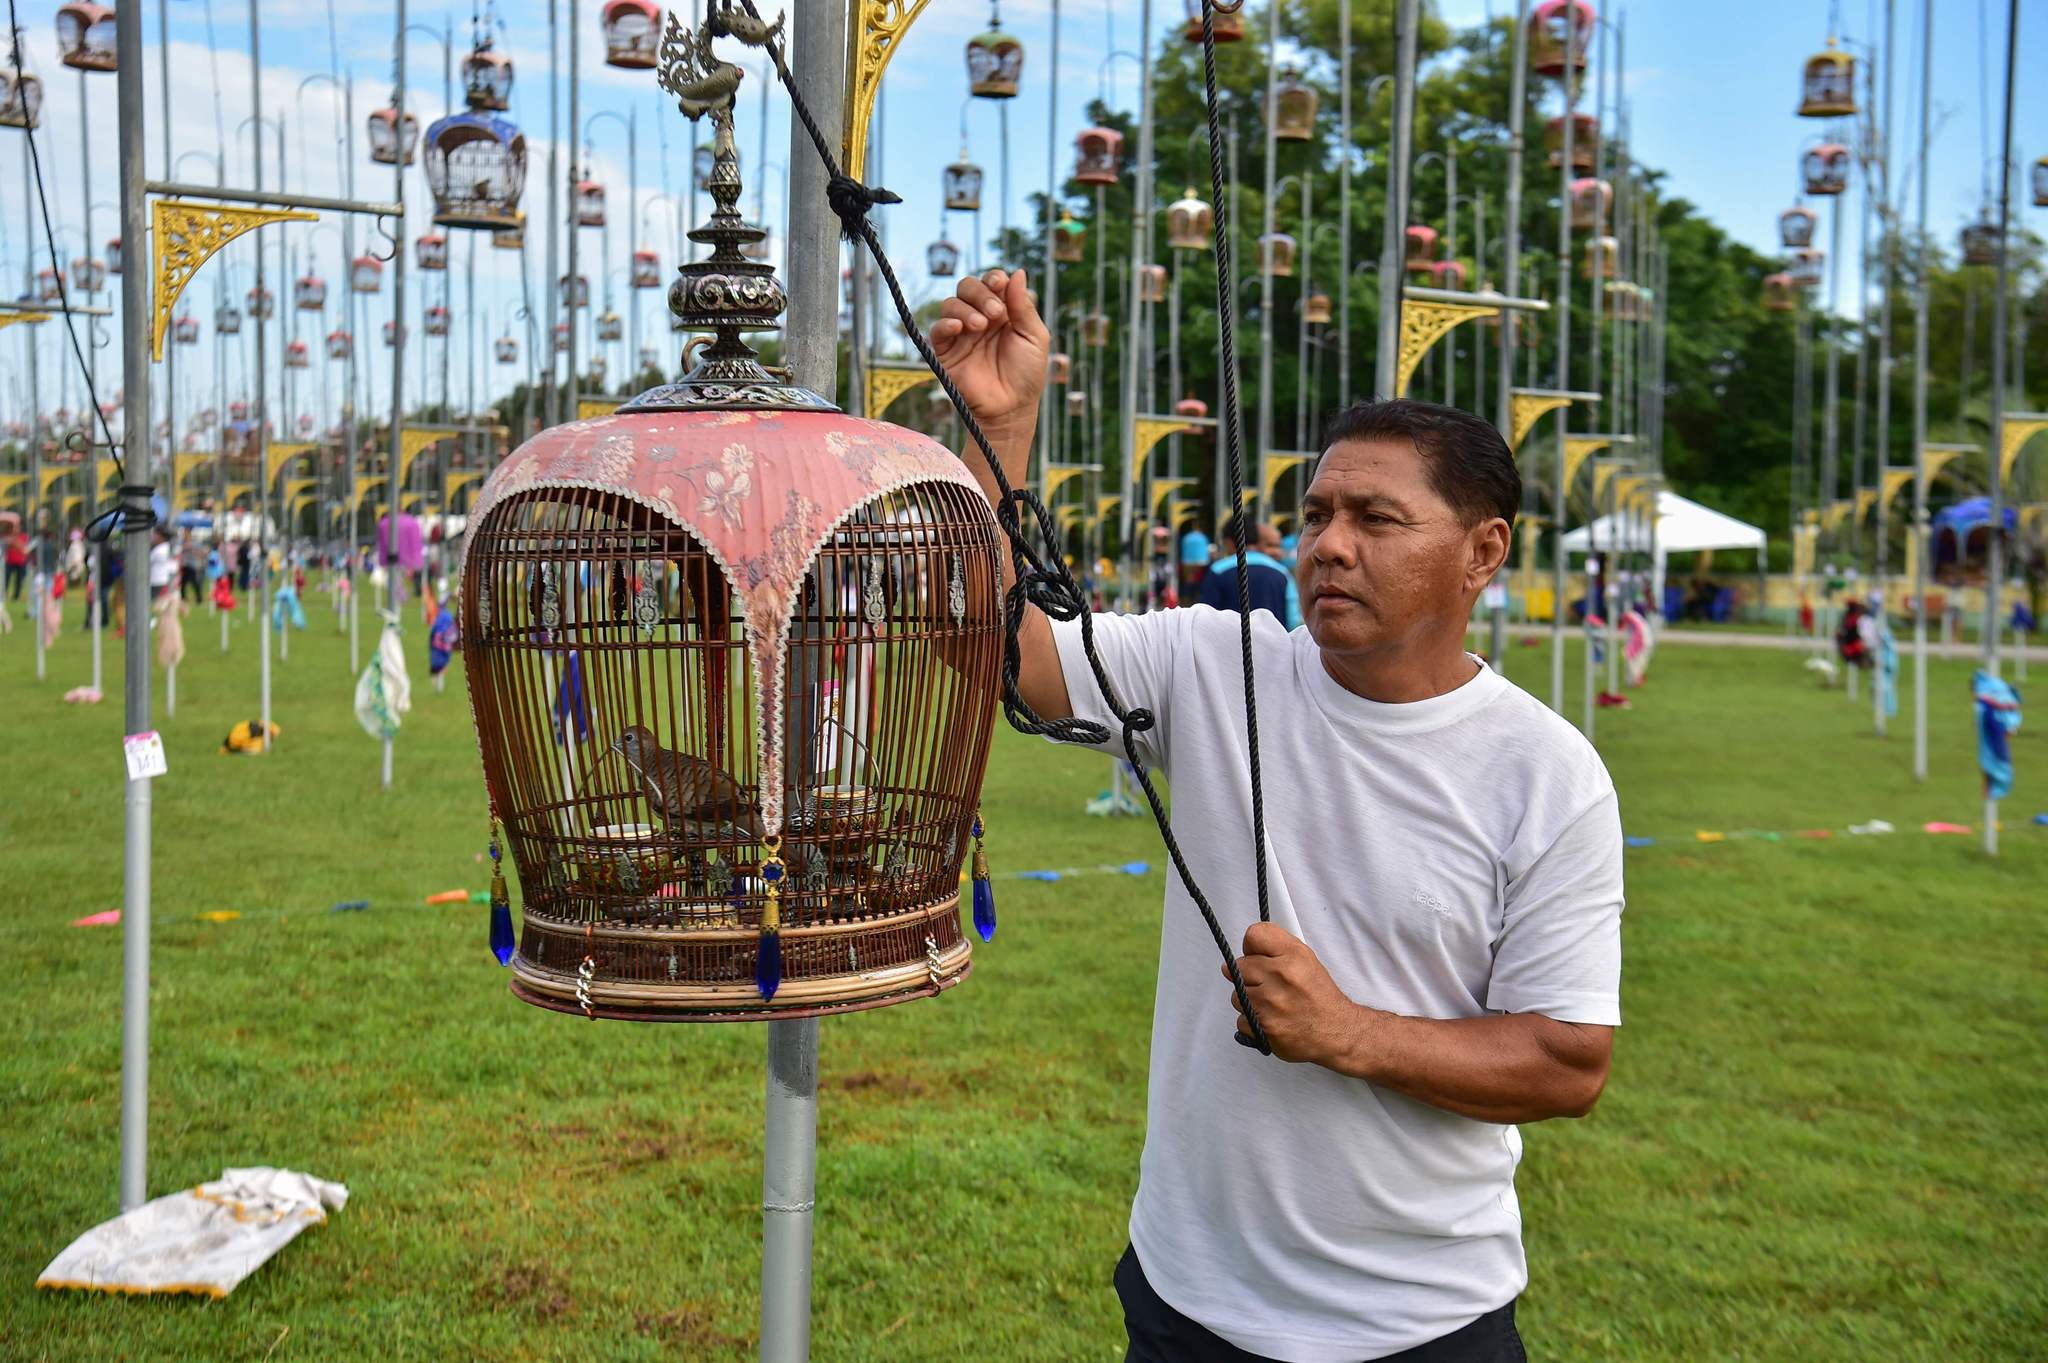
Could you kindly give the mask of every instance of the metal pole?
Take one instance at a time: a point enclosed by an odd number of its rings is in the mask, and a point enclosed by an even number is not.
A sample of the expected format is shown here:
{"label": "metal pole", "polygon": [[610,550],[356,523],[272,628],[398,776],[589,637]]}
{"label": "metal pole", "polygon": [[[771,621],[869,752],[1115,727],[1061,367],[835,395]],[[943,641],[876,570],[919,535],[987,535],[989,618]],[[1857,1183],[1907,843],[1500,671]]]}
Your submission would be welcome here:
{"label": "metal pole", "polygon": [[641,290],[635,286],[630,273],[632,242],[638,231],[637,164],[637,111],[629,105],[627,122],[628,130],[629,186],[628,212],[629,278],[628,282],[630,349],[624,372],[634,377],[626,391],[636,391],[640,369],[640,352],[641,340],[639,299]]}
{"label": "metal pole", "polygon": [[[1453,261],[1457,260],[1457,155],[1455,142],[1447,139],[1444,160],[1446,171],[1446,218],[1445,259]],[[1445,365],[1444,406],[1456,406],[1456,331],[1445,337]],[[1475,286],[1479,281],[1475,278],[1469,282]],[[1475,266],[1480,264],[1475,257]]]}
{"label": "metal pole", "polygon": [[1842,270],[1842,195],[1834,195],[1831,201],[1830,251],[1826,264],[1828,272],[1827,333],[1822,417],[1821,504],[1824,512],[1836,500],[1839,477],[1840,433],[1839,407],[1840,387],[1839,364],[1841,329],[1839,298]]}
{"label": "metal pole", "polygon": [[[1990,467],[1990,526],[1983,638],[1983,669],[1994,678],[2000,674],[1999,620],[2003,581],[2003,449],[2006,391],[2012,136],[2019,0],[2009,0],[1999,186],[1999,234],[1992,321]],[[1998,852],[1997,801],[1987,793],[1984,802],[1984,849],[1993,856]]]}
{"label": "metal pole", "polygon": [[[1140,41],[1140,103],[1129,277],[1127,281],[1130,331],[1124,337],[1124,377],[1121,408],[1123,495],[1119,503],[1119,561],[1129,567],[1132,562],[1132,535],[1140,482],[1134,460],[1142,349],[1140,338],[1148,329],[1139,325],[1143,312],[1144,267],[1150,260],[1153,140],[1151,84],[1151,41]],[[1150,35],[1151,0],[1140,0],[1140,38]]]}
{"label": "metal pole", "polygon": [[1388,188],[1380,264],[1377,348],[1375,358],[1375,390],[1382,399],[1395,397],[1398,346],[1402,301],[1402,247],[1408,210],[1419,0],[1398,0],[1392,138],[1388,166]]}
{"label": "metal pole", "polygon": [[[43,399],[38,368],[38,344],[33,330],[27,340],[29,383],[28,421],[30,453],[30,480],[28,485],[29,529],[36,550],[29,566],[31,632],[34,636],[36,677],[39,682],[46,677],[46,654],[43,599],[48,587],[44,566],[51,559],[45,539],[49,532],[42,483],[42,432],[39,409]],[[36,198],[31,159],[24,144],[22,157],[24,230],[25,234],[25,297],[36,297],[35,261],[35,210]],[[17,66],[19,62],[19,33],[14,36]],[[50,264],[54,270],[57,264],[53,253]]]}
{"label": "metal pole", "polygon": [[[579,417],[581,388],[578,367],[578,313],[580,309],[578,278],[579,243],[578,205],[573,191],[569,196],[567,265],[568,295],[566,305],[568,325],[568,409],[564,418],[572,422]],[[579,66],[580,40],[577,0],[567,0],[568,38],[568,125],[572,139],[581,131]],[[577,175],[572,146],[571,176]]]}
{"label": "metal pole", "polygon": [[[124,556],[129,625],[124,641],[124,733],[137,734],[150,730],[151,695],[148,608],[149,511],[152,479],[149,356],[150,274],[144,158],[142,10],[130,3],[116,10],[118,163],[122,230],[123,379],[125,475],[121,496],[125,512]],[[129,779],[125,784],[121,1113],[118,1199],[124,1212],[147,1201],[147,1164],[151,875],[151,789],[149,779]]]}
{"label": "metal pole", "polygon": [[[260,639],[260,711],[262,751],[267,754],[271,747],[272,635],[268,541],[271,501],[268,453],[268,367],[265,355],[267,323],[264,315],[265,267],[261,238],[253,244],[255,292],[251,295],[256,359],[252,408],[257,480],[256,570]],[[263,191],[262,114],[260,25],[257,0],[249,0],[249,23],[251,43],[252,115],[249,121],[252,151],[252,189],[259,194]]]}
{"label": "metal pole", "polygon": [[1914,634],[1913,771],[1916,782],[1927,779],[1927,622],[1925,604],[1928,512],[1925,491],[1925,449],[1928,423],[1927,394],[1930,253],[1927,236],[1933,15],[1934,0],[1922,0],[1921,73],[1919,120],[1920,145],[1917,180],[1917,239],[1918,261],[1916,270],[1912,438],[1914,495],[1911,533],[1917,542],[1913,583],[1914,605]]}
{"label": "metal pole", "polygon": [[[1273,444],[1273,335],[1272,318],[1274,301],[1271,240],[1277,231],[1277,143],[1275,117],[1281,4],[1269,3],[1265,99],[1262,111],[1263,137],[1263,181],[1262,226],[1258,250],[1260,294],[1259,370],[1256,445],[1248,464],[1252,470],[1251,503],[1255,515],[1262,515],[1263,471]],[[1225,517],[1236,516],[1241,508],[1232,505],[1223,510]]]}
{"label": "metal pole", "polygon": [[[1308,331],[1306,316],[1306,304],[1312,289],[1313,266],[1312,173],[1304,170],[1301,177],[1302,206],[1301,227],[1301,248],[1299,254],[1299,286],[1297,292],[1297,364],[1295,418],[1292,444],[1296,451],[1307,449],[1307,440],[1309,372]],[[1271,516],[1272,508],[1263,505],[1264,484],[1261,478],[1262,518]]]}
{"label": "metal pole", "polygon": [[1337,405],[1340,410],[1350,405],[1350,302],[1351,286],[1350,253],[1351,246],[1350,213],[1351,208],[1350,177],[1354,151],[1352,139],[1352,72],[1351,65],[1352,25],[1349,0],[1338,0],[1340,107],[1339,213],[1338,318],[1338,344]]}
{"label": "metal pole", "polygon": [[[1897,215],[1893,210],[1890,181],[1893,128],[1893,69],[1896,55],[1895,0],[1886,0],[1882,122],[1877,130],[1880,176],[1878,211],[1882,233],[1882,298],[1878,343],[1876,409],[1876,452],[1873,482],[1877,489],[1873,570],[1873,594],[1879,634],[1888,638],[1888,619],[1893,606],[1887,591],[1889,517],[1885,481],[1890,467],[1891,329],[1897,254]],[[1887,734],[1887,700],[1895,681],[1885,675],[1880,658],[1872,688],[1873,728],[1879,738]]]}
{"label": "metal pole", "polygon": [[[1059,190],[1057,121],[1060,53],[1060,0],[1052,0],[1050,21],[1051,43],[1047,82],[1048,98],[1046,126],[1047,184],[1043,231],[1044,277],[1040,282],[1045,320],[1054,333],[1054,350],[1058,349],[1059,268],[1056,259],[1056,248]],[[1041,394],[1040,430],[1056,438],[1064,417],[1058,406],[1058,388],[1048,377]],[[1041,497],[1047,496],[1047,466],[1052,460],[1040,453],[1038,486]]]}
{"label": "metal pole", "polygon": [[[1571,242],[1570,187],[1574,149],[1574,121],[1580,41],[1575,26],[1568,33],[1563,83],[1564,104],[1559,175],[1558,297],[1554,308],[1557,321],[1556,388],[1570,390]],[[1554,543],[1551,649],[1551,708],[1563,714],[1565,677],[1563,603],[1566,586],[1566,555],[1564,545],[1567,516],[1566,448],[1570,408],[1559,409],[1553,488]]]}
{"label": "metal pole", "polygon": [[[1504,290],[1512,298],[1520,294],[1521,219],[1527,62],[1526,51],[1529,0],[1518,0],[1514,36],[1508,129],[1504,247]],[[1499,390],[1495,416],[1496,428],[1504,435],[1511,429],[1512,362],[1517,330],[1521,324],[1518,311],[1505,310],[1498,333]]]}
{"label": "metal pole", "polygon": [[[555,344],[559,288],[557,284],[558,244],[562,225],[559,201],[561,183],[559,165],[559,121],[560,117],[557,0],[549,0],[547,12],[550,48],[548,93],[549,105],[549,148],[547,161],[546,238],[544,281],[545,332],[540,349],[545,356],[542,404],[544,426],[551,427],[558,422],[557,367]],[[521,262],[524,274],[524,254],[522,249]]]}
{"label": "metal pole", "polygon": [[[386,498],[385,536],[377,536],[382,556],[386,558],[384,604],[387,610],[398,608],[398,519],[401,502],[402,441],[404,388],[406,256],[406,225],[404,209],[406,54],[407,0],[397,0],[396,83],[394,110],[397,121],[399,149],[394,170],[394,200],[401,208],[394,217],[393,328],[391,391]],[[381,745],[380,785],[387,790],[393,785],[394,741],[386,736]]]}
{"label": "metal pole", "polygon": [[[345,372],[346,399],[343,405],[343,455],[345,463],[345,494],[348,519],[345,540],[348,555],[349,615],[348,625],[350,677],[359,672],[359,601],[361,584],[357,575],[357,454],[356,443],[357,401],[357,301],[352,287],[353,253],[353,214],[344,214],[342,227],[345,262],[343,282],[345,315],[350,325],[343,329],[351,333]],[[353,85],[352,75],[344,82],[345,192],[354,199]]]}

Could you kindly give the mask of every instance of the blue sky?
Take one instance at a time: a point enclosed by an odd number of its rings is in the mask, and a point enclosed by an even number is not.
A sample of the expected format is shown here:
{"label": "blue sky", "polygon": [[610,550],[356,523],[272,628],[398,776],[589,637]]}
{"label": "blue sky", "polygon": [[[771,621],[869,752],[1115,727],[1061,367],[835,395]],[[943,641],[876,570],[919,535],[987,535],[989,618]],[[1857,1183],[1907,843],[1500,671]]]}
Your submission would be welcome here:
{"label": "blue sky", "polygon": [[[1793,116],[1800,62],[1825,39],[1830,8],[1817,0],[1715,6],[1690,0],[1638,0],[1626,6],[1628,96],[1637,158],[1668,172],[1668,184],[1743,241],[1774,252],[1776,215],[1794,200],[1796,154],[1823,126]],[[389,99],[393,6],[386,0],[262,6],[265,116],[282,116],[290,188],[339,195],[347,182],[337,141],[339,99],[328,83],[304,79],[332,68],[355,79],[359,197],[390,198],[391,169],[369,164],[359,126],[369,109]],[[939,229],[939,169],[959,151],[965,87],[961,45],[987,24],[982,0],[933,0],[891,66],[870,178],[896,189],[906,202],[882,215],[891,248],[914,292],[926,297],[939,286],[923,277],[923,249]],[[1050,71],[1051,0],[1007,0],[1002,19],[1029,47],[1022,95],[1008,105],[1012,221],[1047,176],[1047,112],[1055,112],[1055,164],[1064,176],[1087,101],[1103,89],[1118,106],[1136,107],[1137,64],[1102,55],[1137,44],[1138,5],[1091,0],[1063,2],[1061,69]],[[653,240],[666,272],[674,265],[669,207],[654,202],[664,186],[680,194],[695,133],[655,88],[651,74],[603,66],[595,4],[579,3],[583,116],[607,109],[638,121],[640,209],[628,215],[625,133],[612,118],[595,123],[592,166],[612,195],[611,270],[622,272],[635,235]],[[1935,136],[1929,222],[1948,242],[1978,207],[1987,146],[1995,158],[2004,6],[1995,0],[1939,0],[1934,68]],[[251,110],[247,8],[215,0],[173,0],[170,6],[172,136],[184,179],[208,179],[219,130],[231,141],[229,182],[248,182],[248,139],[235,131]],[[80,77],[58,66],[48,0],[19,1],[29,63],[50,87],[39,143],[63,252],[75,251],[86,199],[81,164],[91,161],[95,248],[112,234],[114,77],[85,78],[91,157],[80,154]],[[501,5],[499,45],[517,64],[512,116],[529,134],[528,213],[537,221],[546,201],[548,11],[534,0]],[[2048,67],[2048,16],[2036,11],[2022,33],[2015,152],[2023,168],[2048,149],[2048,94],[2024,75]],[[779,226],[789,118],[780,98],[770,98],[767,137],[761,137],[757,84],[747,85],[740,112],[751,208],[763,147],[769,164],[765,214]],[[1917,152],[1918,4],[1899,4],[1895,135],[1899,183]],[[478,350],[513,324],[518,291],[514,256],[478,247]],[[21,279],[25,223],[19,210],[23,139],[0,136],[0,257],[11,281]],[[211,317],[218,260],[190,291],[185,306],[203,321],[208,343],[181,353],[181,411],[212,404]],[[964,109],[971,156],[988,170],[981,227],[991,238],[999,218],[999,111],[984,100]],[[338,326],[343,269],[336,231],[284,228],[286,254],[312,258],[331,289],[320,332]],[[412,107],[425,123],[443,112],[440,41],[415,31],[408,43]],[[374,337],[390,308],[388,286],[354,327],[375,402],[389,392],[385,353]],[[412,274],[409,384],[439,386],[439,344],[420,335],[421,275]],[[1882,40],[1882,0],[1839,0],[1841,31],[1853,44]],[[161,175],[156,5],[147,12],[150,175]],[[462,232],[455,233],[452,379],[458,402],[465,388]],[[416,5],[409,18],[437,30],[452,24],[456,61],[468,47],[469,9]],[[25,400],[26,375],[15,360],[32,328],[14,327],[1,342],[13,370],[0,394],[11,412]],[[673,355],[658,290],[640,294],[644,340]],[[477,361],[479,398],[502,391],[525,372],[526,334],[516,368]],[[1462,25],[1508,9],[1508,0],[1438,0],[1444,18]],[[320,359],[294,393],[299,408],[337,406],[338,373],[320,403]],[[426,231],[431,204],[416,168],[408,181],[409,235]],[[61,333],[37,327],[45,393],[55,393]],[[594,263],[605,236],[585,229],[580,246],[600,309],[607,285]],[[236,293],[249,286],[250,245],[224,253]],[[1173,32],[1183,20],[1180,3],[1153,3],[1155,32]],[[526,256],[534,288],[543,286],[538,228]],[[1845,243],[1853,249],[1860,203],[1847,197]],[[2026,209],[2022,181],[2015,210],[2042,230],[2044,210]],[[276,184],[275,130],[265,148],[267,183]],[[1855,297],[1855,261],[1846,261],[1842,301]],[[621,276],[610,288],[622,315],[629,293]],[[971,225],[957,217],[950,236],[965,245]],[[611,351],[614,373],[630,359],[622,345]],[[1979,40],[1979,6],[1989,27],[1989,52]],[[247,358],[229,363],[230,378],[250,370]],[[311,317],[290,320],[317,340]],[[111,372],[119,351],[99,352]]]}

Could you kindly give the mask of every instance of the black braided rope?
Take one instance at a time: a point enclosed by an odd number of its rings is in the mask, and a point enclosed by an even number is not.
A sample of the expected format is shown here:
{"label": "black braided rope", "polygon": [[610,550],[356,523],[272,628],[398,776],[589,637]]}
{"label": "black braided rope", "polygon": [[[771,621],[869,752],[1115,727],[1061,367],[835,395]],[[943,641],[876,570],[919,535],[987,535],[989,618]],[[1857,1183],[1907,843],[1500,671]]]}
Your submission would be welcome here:
{"label": "black braided rope", "polygon": [[[1032,490],[1013,488],[987,438],[915,318],[890,261],[867,214],[872,206],[901,201],[887,189],[868,187],[844,173],[788,70],[781,44],[771,41],[765,47],[796,114],[828,174],[827,197],[847,239],[861,243],[881,273],[904,331],[954,407],[991,472],[999,493],[993,509],[1012,556],[1013,582],[1004,599],[1005,634],[1001,678],[1004,717],[1020,733],[1094,746],[1109,741],[1108,727],[1074,717],[1048,720],[1038,715],[1020,695],[1021,629],[1027,603],[1054,621],[1079,621],[1084,655],[1104,703],[1119,724],[1126,757],[1147,800],[1169,858],[1222,955],[1241,1013],[1252,1035],[1232,1032],[1242,1044],[1272,1054],[1238,969],[1235,954],[1211,904],[1194,879],[1151,775],[1137,752],[1137,736],[1154,728],[1157,718],[1145,707],[1124,708],[1097,650],[1087,600],[1058,554],[1040,555],[1027,540],[1020,521],[1020,508],[1031,512],[1044,544],[1056,544],[1058,535],[1049,510]],[[1243,636],[1248,718],[1251,722],[1252,777],[1260,920],[1269,921],[1263,830],[1263,809],[1252,707],[1248,592],[1243,544],[1239,546],[1239,587],[1246,625]],[[1213,77],[1213,0],[1205,0],[1205,51],[1212,75],[1209,82],[1212,182],[1221,183]],[[1232,435],[1230,473],[1234,498],[1242,487],[1242,469],[1235,441],[1235,382],[1227,378],[1226,410]],[[733,6],[726,0],[708,13],[714,32],[726,32],[721,13]],[[761,18],[752,0],[736,2],[756,22]],[[1224,324],[1228,338],[1227,285],[1218,283],[1225,297]]]}

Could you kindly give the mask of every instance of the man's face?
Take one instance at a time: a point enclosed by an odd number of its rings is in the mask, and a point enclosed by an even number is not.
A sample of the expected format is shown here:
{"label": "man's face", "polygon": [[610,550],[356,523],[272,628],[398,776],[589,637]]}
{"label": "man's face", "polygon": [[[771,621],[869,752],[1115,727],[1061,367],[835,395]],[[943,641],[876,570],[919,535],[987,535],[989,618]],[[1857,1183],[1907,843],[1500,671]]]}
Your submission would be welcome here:
{"label": "man's face", "polygon": [[1259,525],[1255,543],[1258,550],[1277,560],[1282,554],[1282,538],[1277,527],[1269,523]]}
{"label": "man's face", "polygon": [[1498,567],[1506,552],[1507,524],[1496,518],[1468,528],[1430,484],[1426,462],[1409,441],[1390,440],[1342,441],[1324,455],[1302,504],[1302,528],[1295,571],[1306,625],[1322,651],[1339,657],[1400,649],[1422,636],[1459,623],[1469,612],[1472,599]]}

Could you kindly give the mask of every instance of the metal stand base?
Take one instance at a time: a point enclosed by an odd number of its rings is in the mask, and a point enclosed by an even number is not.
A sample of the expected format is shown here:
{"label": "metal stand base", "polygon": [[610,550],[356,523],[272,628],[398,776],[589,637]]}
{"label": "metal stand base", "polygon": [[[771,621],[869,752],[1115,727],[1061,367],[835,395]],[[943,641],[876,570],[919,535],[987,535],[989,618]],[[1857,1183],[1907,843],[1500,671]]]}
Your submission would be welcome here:
{"label": "metal stand base", "polygon": [[818,1024],[817,1018],[769,1021],[763,1164],[763,1226],[760,1359],[765,1363],[808,1363],[816,1154]]}

